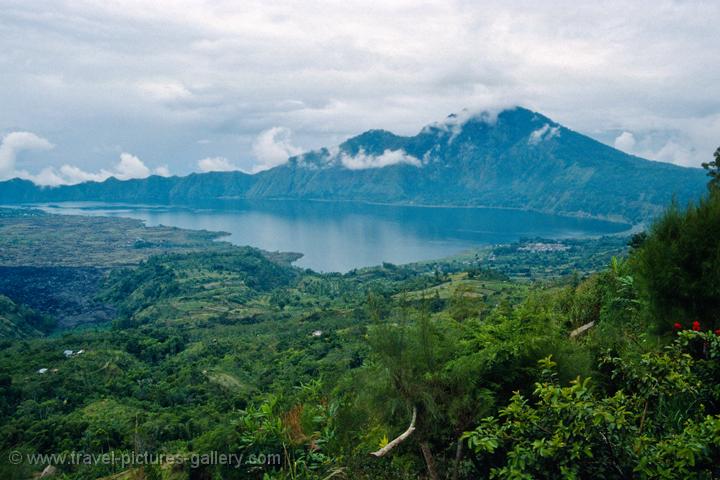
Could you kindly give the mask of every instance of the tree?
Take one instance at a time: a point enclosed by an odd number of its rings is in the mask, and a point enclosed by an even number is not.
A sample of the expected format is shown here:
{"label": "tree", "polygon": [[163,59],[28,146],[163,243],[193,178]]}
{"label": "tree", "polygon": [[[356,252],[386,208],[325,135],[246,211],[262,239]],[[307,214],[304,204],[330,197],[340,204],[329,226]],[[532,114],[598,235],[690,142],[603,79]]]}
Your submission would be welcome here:
{"label": "tree", "polygon": [[714,160],[710,162],[706,162],[702,163],[702,167],[708,171],[707,175],[711,178],[708,184],[708,188],[713,189],[720,188],[720,147],[718,147],[714,153]]}
{"label": "tree", "polygon": [[[475,308],[472,316],[461,315],[461,321],[454,319],[450,309],[431,316],[428,308],[414,310],[405,305],[389,316],[371,315],[377,319],[368,336],[372,351],[372,372],[362,390],[376,391],[371,402],[372,417],[382,419],[384,426],[391,425],[396,434],[386,436],[373,456],[383,457],[407,444],[418,447],[429,478],[458,478],[473,467],[467,459],[462,434],[492,411],[498,399],[504,401],[516,390],[530,388],[535,377],[536,360],[557,349],[557,342],[567,336],[555,318],[551,303],[536,294],[515,308],[507,304],[494,309],[480,320]],[[368,424],[365,429],[372,431],[374,425]]]}
{"label": "tree", "polygon": [[457,321],[464,321],[470,318],[478,317],[484,308],[484,304],[481,295],[475,291],[469,284],[461,284],[456,287],[450,300],[449,312],[451,317]]}
{"label": "tree", "polygon": [[673,204],[651,228],[646,239],[638,250],[634,251],[630,260],[635,266],[637,281],[650,305],[652,317],[658,324],[661,330],[669,331],[674,323],[678,322],[686,326],[694,321],[699,321],[703,329],[720,327],[720,258],[720,189],[715,188],[695,205],[690,205],[683,211]]}
{"label": "tree", "polygon": [[399,313],[398,321],[382,322],[376,317],[376,323],[370,333],[369,339],[379,366],[383,373],[393,397],[382,402],[389,407],[385,414],[392,417],[395,412],[412,412],[409,426],[397,437],[371,455],[382,457],[411,437],[417,437],[426,465],[429,477],[434,480],[439,479],[429,442],[433,421],[438,415],[436,374],[442,362],[445,338],[431,321],[429,312],[425,309],[416,316],[404,304]]}

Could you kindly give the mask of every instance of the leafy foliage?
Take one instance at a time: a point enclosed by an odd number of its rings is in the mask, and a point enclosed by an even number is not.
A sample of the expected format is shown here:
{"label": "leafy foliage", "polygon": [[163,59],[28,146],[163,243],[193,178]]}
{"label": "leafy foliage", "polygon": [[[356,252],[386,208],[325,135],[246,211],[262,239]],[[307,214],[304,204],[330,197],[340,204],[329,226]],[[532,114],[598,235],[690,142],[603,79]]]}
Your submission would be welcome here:
{"label": "leafy foliage", "polygon": [[708,177],[710,177],[710,181],[708,182],[708,186],[711,190],[720,187],[720,147],[718,147],[714,153],[714,160],[707,162],[702,163],[702,166],[707,172]]}
{"label": "leafy foliage", "polygon": [[[556,380],[555,363],[548,357],[542,361],[544,381],[536,384],[532,401],[519,393],[514,395],[509,405],[500,410],[497,417],[487,417],[477,429],[465,435],[469,445],[480,457],[491,478],[628,478],[634,476],[645,478],[713,478],[720,473],[716,460],[720,454],[720,416],[713,399],[718,386],[705,383],[694,373],[696,364],[707,360],[695,359],[683,351],[688,342],[680,339],[664,352],[646,354],[635,362],[617,358],[606,360],[613,364],[614,391],[594,390],[589,380],[576,379],[567,387],[560,386]],[[712,334],[702,337],[716,349],[720,344],[720,338]],[[706,407],[711,407],[715,414],[706,414]]]}
{"label": "leafy foliage", "polygon": [[[390,264],[339,274],[320,274],[291,267],[282,255],[225,246],[147,256],[102,278],[100,300],[116,310],[116,321],[84,330],[58,330],[45,337],[0,340],[0,458],[11,452],[160,452],[187,458],[212,452],[244,456],[242,466],[216,463],[138,466],[123,470],[117,465],[57,465],[64,478],[264,479],[493,478],[713,478],[720,475],[720,337],[717,326],[718,217],[718,195],[711,192],[707,198],[683,211],[673,207],[646,235],[635,238],[627,257],[613,257],[621,240],[549,248],[540,243],[494,248],[499,265],[511,265],[516,254],[520,269],[490,270],[491,261],[476,252],[450,260],[400,266]],[[43,322],[22,306],[0,296],[0,318],[39,330]],[[42,465],[0,465],[2,478],[31,477]],[[592,261],[582,260],[582,252],[607,256],[607,266],[597,273]],[[558,272],[574,264],[587,265],[589,272],[557,277]],[[415,412],[412,432],[399,443],[392,443],[407,427]],[[368,454],[388,445],[396,445],[380,459]],[[544,280],[531,282],[517,272],[527,269]],[[544,258],[561,267],[542,270]]]}
{"label": "leafy foliage", "polygon": [[720,191],[714,189],[696,205],[690,205],[684,212],[674,205],[653,225],[647,238],[637,252],[635,259],[643,293],[652,309],[652,314],[662,330],[668,331],[676,321],[688,326],[694,321],[699,321],[704,328],[720,328],[720,249],[717,242],[720,237]]}

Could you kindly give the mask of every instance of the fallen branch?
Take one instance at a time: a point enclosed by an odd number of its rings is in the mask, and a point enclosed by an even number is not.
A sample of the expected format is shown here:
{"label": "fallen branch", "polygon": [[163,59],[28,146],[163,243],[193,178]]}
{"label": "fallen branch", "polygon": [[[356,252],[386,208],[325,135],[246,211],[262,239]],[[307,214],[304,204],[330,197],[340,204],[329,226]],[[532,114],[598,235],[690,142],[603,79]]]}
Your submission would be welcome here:
{"label": "fallen branch", "polygon": [[574,330],[570,333],[570,338],[573,338],[583,333],[591,328],[595,325],[595,321],[592,321],[588,323],[581,326]]}
{"label": "fallen branch", "polygon": [[377,457],[382,457],[388,453],[398,445],[408,438],[415,430],[415,424],[416,420],[417,412],[416,408],[414,406],[411,422],[407,430],[394,439],[382,448],[370,454]]}

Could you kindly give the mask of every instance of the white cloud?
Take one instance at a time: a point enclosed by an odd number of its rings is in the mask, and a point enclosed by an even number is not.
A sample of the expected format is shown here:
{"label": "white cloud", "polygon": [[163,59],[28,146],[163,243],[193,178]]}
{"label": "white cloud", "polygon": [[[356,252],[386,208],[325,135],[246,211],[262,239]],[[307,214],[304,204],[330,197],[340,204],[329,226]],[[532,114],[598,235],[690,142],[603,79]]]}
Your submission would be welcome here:
{"label": "white cloud", "polygon": [[158,82],[149,81],[145,82],[141,82],[137,84],[138,90],[144,95],[153,100],[164,102],[169,102],[188,99],[192,97],[192,93],[182,84],[178,82]]}
{"label": "white cloud", "polygon": [[38,185],[45,186],[57,186],[66,184],[66,180],[58,174],[54,168],[50,167],[46,167],[36,174],[32,174],[25,170],[16,171],[14,176],[22,179],[29,180]]}
{"label": "white cloud", "polygon": [[534,145],[539,143],[542,141],[546,141],[551,139],[560,135],[560,131],[558,126],[551,126],[546,123],[540,128],[532,132],[528,140],[528,143]]}
{"label": "white cloud", "polygon": [[632,153],[635,146],[636,142],[635,136],[630,132],[624,131],[614,139],[614,148],[618,149],[627,153]]}
{"label": "white cloud", "polygon": [[693,154],[692,150],[669,139],[657,152],[645,152],[646,158],[672,163],[684,166],[691,166],[693,163]]}
{"label": "white cloud", "polygon": [[170,177],[171,175],[169,168],[167,165],[162,165],[154,169],[153,173],[156,175],[163,177]]}
{"label": "white cloud", "polygon": [[251,172],[255,173],[275,167],[284,163],[292,156],[298,155],[302,153],[302,149],[292,145],[292,133],[288,128],[276,126],[261,132],[253,143],[252,150],[258,162],[251,168]]}
{"label": "white cloud", "polygon": [[132,178],[146,178],[150,176],[150,169],[137,157],[128,153],[122,153],[120,156],[120,162],[115,167],[115,172],[111,175],[119,180],[128,180]]}
{"label": "white cloud", "polygon": [[[87,172],[76,166],[64,164],[60,168],[58,178],[62,179],[62,182],[56,184],[75,184],[90,181],[101,182],[112,176],[111,172],[103,169],[96,173]],[[50,183],[41,183],[36,181],[36,183],[47,185]]]}
{"label": "white cloud", "polygon": [[152,174],[162,176],[169,176],[170,172],[168,167],[164,165],[152,170],[139,158],[129,153],[122,153],[119,160],[110,170],[102,169],[96,172],[88,172],[74,165],[64,164],[58,169],[51,167],[44,167],[37,175],[24,170],[15,171],[13,176],[31,181],[38,185],[45,186],[71,185],[89,181],[102,182],[113,176],[119,180],[140,179],[147,178]]}
{"label": "white cloud", "polygon": [[49,141],[31,132],[13,132],[8,134],[4,137],[0,146],[0,180],[3,180],[19,176],[16,171],[16,163],[17,155],[23,151],[30,151],[34,150],[38,151],[49,150],[55,147]]}
{"label": "white cloud", "polygon": [[650,131],[638,137],[634,134],[628,131],[624,131],[614,139],[614,147],[623,151],[643,158],[670,163],[683,166],[697,166],[695,163],[696,152],[691,148],[687,146],[687,142],[673,136],[667,133],[660,134]]}
{"label": "white cloud", "polygon": [[357,155],[351,156],[345,153],[341,153],[339,159],[342,165],[346,168],[352,170],[360,170],[376,168],[381,168],[393,165],[402,164],[408,164],[419,168],[423,165],[420,160],[408,154],[403,149],[399,150],[385,150],[381,156],[368,155],[362,149]]}
{"label": "white cloud", "polygon": [[[142,2],[135,0],[60,2],[49,0],[4,0],[0,41],[3,87],[0,91],[0,130],[19,124],[32,131],[53,132],[53,139],[65,146],[53,158],[59,162],[102,167],[95,149],[119,143],[153,158],[172,159],[173,172],[209,155],[251,159],[256,135],[278,124],[292,129],[296,142],[310,149],[341,142],[346,137],[375,127],[412,135],[425,125],[467,107],[473,109],[504,103],[526,105],[573,129],[612,141],[620,131],[633,132],[639,140],[647,129],[664,135],[655,152],[671,139],[690,152],[693,164],[709,159],[717,145],[717,118],[720,111],[720,66],[714,46],[720,44],[720,2],[663,0],[584,2],[553,0],[541,4],[518,0],[489,0],[481,2],[427,0],[420,7],[408,0],[381,2],[368,9],[366,2],[282,1],[211,2],[196,0]],[[211,139],[213,152],[192,140]]]}
{"label": "white cloud", "polygon": [[222,172],[242,170],[239,167],[230,162],[227,158],[223,157],[208,157],[198,161],[198,168],[203,172]]}
{"label": "white cloud", "polygon": [[426,132],[434,129],[451,134],[447,142],[452,143],[458,135],[462,132],[465,125],[469,120],[481,121],[493,126],[497,120],[498,115],[504,110],[509,108],[513,108],[517,105],[512,105],[505,102],[493,102],[493,104],[485,104],[483,108],[476,108],[472,109],[464,108],[458,112],[450,114],[444,121],[438,122],[433,122],[423,127],[422,131]]}

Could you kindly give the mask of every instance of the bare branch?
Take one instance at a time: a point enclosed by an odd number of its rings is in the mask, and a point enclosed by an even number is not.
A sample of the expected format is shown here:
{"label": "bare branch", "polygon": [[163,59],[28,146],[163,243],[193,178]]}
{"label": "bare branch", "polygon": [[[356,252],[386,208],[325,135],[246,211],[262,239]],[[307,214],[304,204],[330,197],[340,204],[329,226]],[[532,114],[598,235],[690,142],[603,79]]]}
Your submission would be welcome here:
{"label": "bare branch", "polygon": [[414,406],[413,410],[412,419],[408,429],[386,445],[382,448],[376,451],[370,454],[377,457],[383,457],[393,449],[409,437],[415,430],[415,425],[417,413],[417,410]]}

